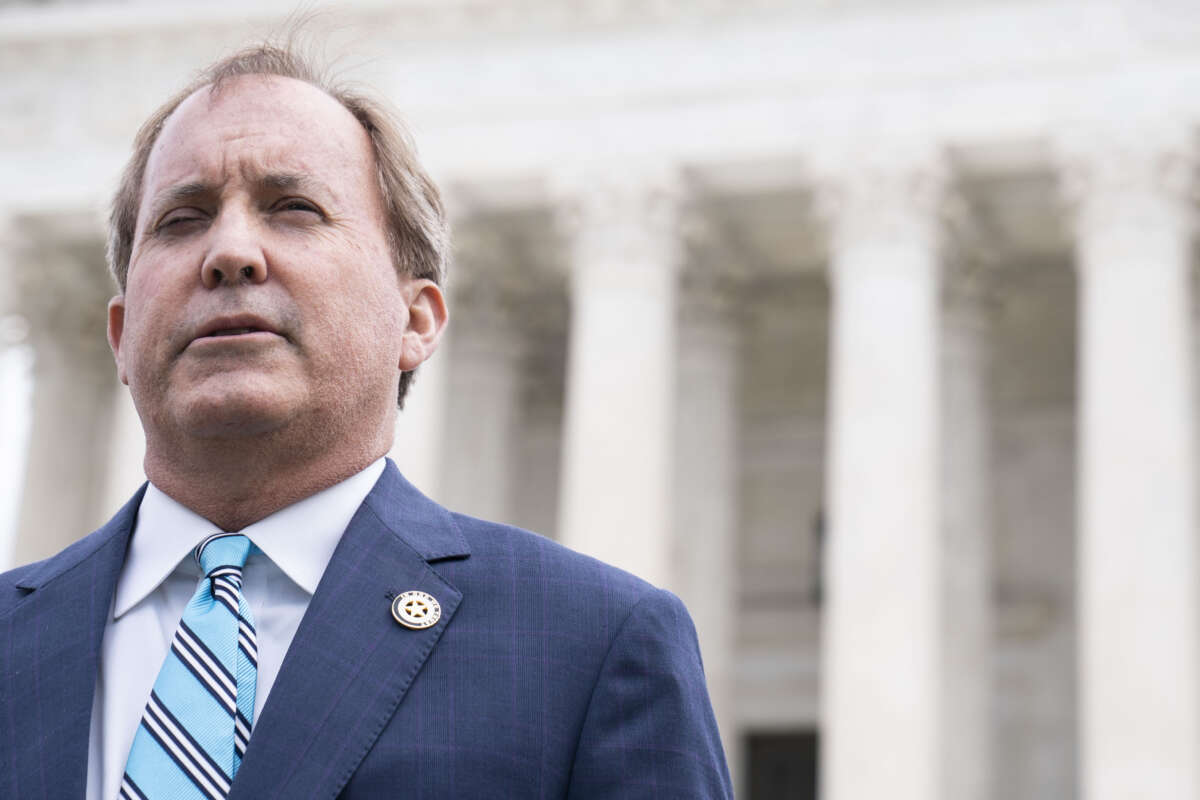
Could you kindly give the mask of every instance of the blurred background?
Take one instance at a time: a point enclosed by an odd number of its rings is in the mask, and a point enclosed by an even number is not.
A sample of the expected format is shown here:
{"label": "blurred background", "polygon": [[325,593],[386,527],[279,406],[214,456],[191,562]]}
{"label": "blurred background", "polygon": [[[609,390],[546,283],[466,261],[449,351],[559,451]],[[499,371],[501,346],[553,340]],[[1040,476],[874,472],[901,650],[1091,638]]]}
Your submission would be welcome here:
{"label": "blurred background", "polygon": [[[1185,1],[848,0],[375,0],[319,8],[304,29],[345,78],[371,86],[398,107],[446,196],[455,230],[450,337],[418,377],[391,455],[423,491],[454,509],[523,526],[620,565],[682,595],[696,621],[712,697],[741,798],[926,799],[1200,798],[1200,610],[1197,603],[1197,357],[1200,322],[1193,237],[1200,101],[1200,6]],[[290,3],[0,2],[0,569],[47,556],[104,522],[142,482],[140,426],[104,343],[105,302],[114,290],[102,259],[106,207],[140,121],[205,64],[296,19]]]}

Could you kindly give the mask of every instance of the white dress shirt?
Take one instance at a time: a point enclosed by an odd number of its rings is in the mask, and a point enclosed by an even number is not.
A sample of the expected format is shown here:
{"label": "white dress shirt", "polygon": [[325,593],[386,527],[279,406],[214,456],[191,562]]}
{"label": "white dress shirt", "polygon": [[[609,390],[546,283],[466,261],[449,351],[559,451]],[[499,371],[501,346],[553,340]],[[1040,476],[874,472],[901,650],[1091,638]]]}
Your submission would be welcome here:
{"label": "white dress shirt", "polygon": [[[86,800],[111,800],[117,797],[127,757],[149,695],[185,607],[196,590],[201,573],[190,553],[196,545],[219,528],[164,494],[151,483],[143,498],[103,639],[90,730]],[[243,572],[243,591],[254,618],[258,648],[258,669],[254,719],[258,719],[289,645],[344,530],[385,467],[381,458],[353,477],[279,511],[241,530],[263,552],[251,554]]]}

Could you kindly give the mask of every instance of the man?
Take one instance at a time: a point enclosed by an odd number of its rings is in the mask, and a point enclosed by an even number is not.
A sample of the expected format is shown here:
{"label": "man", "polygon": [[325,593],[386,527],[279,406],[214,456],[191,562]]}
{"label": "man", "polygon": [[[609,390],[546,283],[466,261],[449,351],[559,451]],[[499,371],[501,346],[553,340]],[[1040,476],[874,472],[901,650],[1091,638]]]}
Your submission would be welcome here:
{"label": "man", "polygon": [[434,351],[448,316],[440,287],[447,237],[438,193],[377,104],[327,86],[292,52],[263,46],[221,61],[153,116],[142,129],[114,204],[108,256],[121,293],[109,303],[109,337],[120,378],[129,386],[146,434],[146,485],[107,525],[51,559],[0,576],[0,797],[450,798],[599,797],[707,798],[732,796],[689,618],[677,599],[626,574],[522,531],[453,514],[420,495],[387,461],[396,409],[418,365]]}

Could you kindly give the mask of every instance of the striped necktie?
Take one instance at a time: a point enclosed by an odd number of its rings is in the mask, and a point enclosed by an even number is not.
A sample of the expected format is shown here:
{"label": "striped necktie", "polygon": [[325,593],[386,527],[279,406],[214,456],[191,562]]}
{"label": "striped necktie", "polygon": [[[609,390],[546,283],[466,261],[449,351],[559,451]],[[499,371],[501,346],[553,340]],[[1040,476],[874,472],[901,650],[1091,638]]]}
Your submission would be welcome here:
{"label": "striped necktie", "polygon": [[241,591],[242,569],[253,545],[245,535],[220,533],[207,537],[193,552],[204,576],[184,613],[152,690],[128,757],[119,797],[134,800],[221,800],[227,796],[245,752],[252,725],[257,673],[257,648],[251,612]]}

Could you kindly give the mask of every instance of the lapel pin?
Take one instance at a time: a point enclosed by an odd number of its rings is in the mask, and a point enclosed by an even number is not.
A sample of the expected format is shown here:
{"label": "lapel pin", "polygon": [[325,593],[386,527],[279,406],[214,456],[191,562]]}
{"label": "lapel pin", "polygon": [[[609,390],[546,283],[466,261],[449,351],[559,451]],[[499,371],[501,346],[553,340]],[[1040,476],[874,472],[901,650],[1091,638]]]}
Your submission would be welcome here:
{"label": "lapel pin", "polygon": [[407,628],[418,630],[428,628],[436,624],[440,618],[441,612],[440,603],[431,595],[424,592],[412,590],[401,593],[394,598],[391,605],[391,612],[396,622]]}

